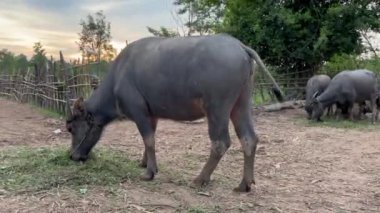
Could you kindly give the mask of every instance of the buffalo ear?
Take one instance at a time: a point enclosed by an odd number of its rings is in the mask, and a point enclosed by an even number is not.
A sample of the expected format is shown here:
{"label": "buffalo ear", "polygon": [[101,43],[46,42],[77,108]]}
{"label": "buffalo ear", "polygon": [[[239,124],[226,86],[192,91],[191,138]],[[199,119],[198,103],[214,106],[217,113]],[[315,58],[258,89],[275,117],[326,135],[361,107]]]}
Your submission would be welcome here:
{"label": "buffalo ear", "polygon": [[85,110],[84,101],[83,97],[79,97],[74,103],[73,110],[75,115],[76,114],[84,114]]}
{"label": "buffalo ear", "polygon": [[318,102],[317,98],[313,98],[312,101],[313,102],[310,104],[314,106],[319,104],[319,100]]}
{"label": "buffalo ear", "polygon": [[320,91],[316,91],[313,95],[312,98],[315,99],[320,93]]}

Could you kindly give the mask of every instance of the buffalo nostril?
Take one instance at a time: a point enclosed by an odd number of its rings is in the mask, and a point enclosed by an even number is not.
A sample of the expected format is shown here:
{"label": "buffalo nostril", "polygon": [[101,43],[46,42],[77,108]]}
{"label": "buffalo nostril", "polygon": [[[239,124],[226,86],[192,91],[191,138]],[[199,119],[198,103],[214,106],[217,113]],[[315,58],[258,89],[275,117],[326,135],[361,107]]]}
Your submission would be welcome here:
{"label": "buffalo nostril", "polygon": [[87,161],[88,157],[86,156],[81,156],[79,160],[79,161],[83,162]]}
{"label": "buffalo nostril", "polygon": [[77,153],[73,153],[70,155],[70,159],[76,161],[80,161],[82,157],[78,154]]}
{"label": "buffalo nostril", "polygon": [[70,159],[74,161],[78,161],[85,162],[88,158],[88,156],[86,155],[82,155],[75,153],[74,153],[70,155]]}

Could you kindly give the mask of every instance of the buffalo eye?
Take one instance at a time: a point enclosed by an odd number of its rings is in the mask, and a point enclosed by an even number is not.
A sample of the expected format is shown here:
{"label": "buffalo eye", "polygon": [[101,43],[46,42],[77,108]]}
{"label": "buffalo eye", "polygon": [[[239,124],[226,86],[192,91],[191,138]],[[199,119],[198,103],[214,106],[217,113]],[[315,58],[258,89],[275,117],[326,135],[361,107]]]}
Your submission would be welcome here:
{"label": "buffalo eye", "polygon": [[68,132],[72,133],[72,126],[69,122],[67,125],[66,123],[66,128]]}

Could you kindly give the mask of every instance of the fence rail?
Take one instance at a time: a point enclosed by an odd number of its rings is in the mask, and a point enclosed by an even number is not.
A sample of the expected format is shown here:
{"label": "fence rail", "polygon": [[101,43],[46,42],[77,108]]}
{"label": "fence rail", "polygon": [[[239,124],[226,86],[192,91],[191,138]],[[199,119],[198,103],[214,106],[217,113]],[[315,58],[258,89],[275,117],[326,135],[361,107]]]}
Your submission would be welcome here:
{"label": "fence rail", "polygon": [[[35,70],[34,73],[29,71],[24,75],[14,75],[0,74],[0,95],[24,103],[30,103],[66,116],[67,108],[76,97],[82,97],[87,98],[98,85],[104,75],[106,67],[98,63],[82,64],[69,64],[65,62],[61,53],[60,61],[49,61],[46,66],[42,66],[42,70]],[[272,84],[260,70],[255,72],[254,83],[253,102],[258,105],[270,103],[276,100],[272,90]],[[287,98],[298,97],[302,96],[308,78],[304,77],[296,79],[289,75],[299,74],[296,72],[280,75],[276,74],[276,80],[284,92]],[[306,71],[302,71],[298,73],[306,73]],[[98,73],[101,69],[101,74]],[[68,106],[67,102],[70,102]]]}
{"label": "fence rail", "polygon": [[51,61],[46,63],[46,66],[42,66],[41,70],[34,70],[34,73],[28,73],[25,75],[18,75],[0,74],[0,95],[23,103],[27,103],[35,105],[66,116],[67,110],[68,102],[75,100],[74,97],[82,96],[86,98],[90,95],[93,89],[96,88],[100,80],[96,75],[90,74],[93,70],[88,69],[87,66],[94,66],[99,71],[96,63],[77,65],[79,64],[72,65],[65,63],[62,55],[59,62],[55,62]]}

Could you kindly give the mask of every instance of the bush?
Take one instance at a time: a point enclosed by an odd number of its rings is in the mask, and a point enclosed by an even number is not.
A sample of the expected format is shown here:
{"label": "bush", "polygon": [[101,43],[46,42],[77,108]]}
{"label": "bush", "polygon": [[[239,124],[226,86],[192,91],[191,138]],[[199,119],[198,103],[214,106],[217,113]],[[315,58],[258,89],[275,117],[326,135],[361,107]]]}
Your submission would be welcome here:
{"label": "bush", "polygon": [[329,62],[325,63],[323,67],[321,69],[319,73],[320,74],[326,74],[330,76],[331,77],[335,76],[336,74],[344,70],[363,69],[367,69],[372,71],[376,73],[380,76],[380,58],[378,58],[374,57],[365,59],[366,58],[359,58],[359,57],[355,55],[342,54],[340,55],[334,55]]}

